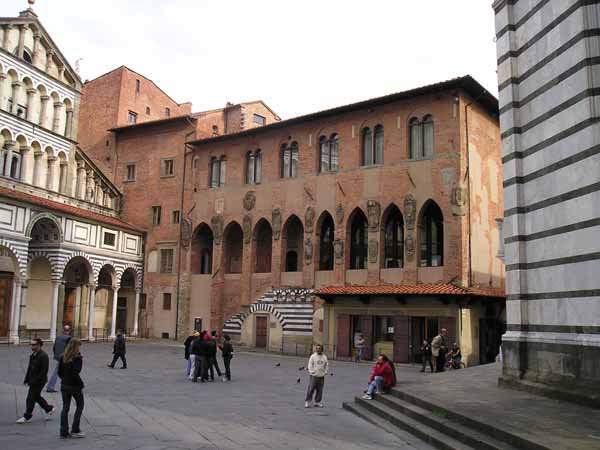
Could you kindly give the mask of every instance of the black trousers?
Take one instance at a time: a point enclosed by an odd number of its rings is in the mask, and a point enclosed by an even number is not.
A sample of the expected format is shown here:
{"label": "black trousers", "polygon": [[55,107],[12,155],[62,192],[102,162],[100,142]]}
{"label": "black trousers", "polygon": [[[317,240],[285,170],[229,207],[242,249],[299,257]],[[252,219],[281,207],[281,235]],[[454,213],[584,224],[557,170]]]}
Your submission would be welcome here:
{"label": "black trousers", "polygon": [[193,381],[197,381],[199,377],[203,380],[208,380],[208,360],[206,356],[202,355],[196,355],[195,360],[195,365],[194,372]]}
{"label": "black trousers", "polygon": [[440,350],[438,357],[436,357],[436,371],[439,372],[443,372],[445,369],[445,361],[446,363],[445,353],[444,353]]}
{"label": "black trousers", "polygon": [[230,365],[232,357],[230,356],[223,356],[223,360],[224,364],[225,372],[227,380],[231,380],[231,376]]}
{"label": "black trousers", "polygon": [[216,371],[219,377],[221,377],[222,373],[218,365],[216,355],[212,355],[208,357],[209,364],[210,376],[211,380],[214,380],[214,372],[213,368],[217,370]]}
{"label": "black trousers", "polygon": [[76,408],[71,429],[72,433],[80,433],[80,421],[84,407],[84,398],[83,393],[80,389],[76,391],[67,389],[62,389],[61,391],[63,403],[63,407],[61,413],[61,421],[60,432],[61,436],[67,436],[69,433],[69,428],[68,417],[71,403],[71,399],[74,399],[76,403]]}
{"label": "black trousers", "polygon": [[121,359],[123,366],[123,367],[127,367],[127,363],[126,361],[125,354],[121,354],[115,353],[113,357],[113,359],[110,365],[114,368],[115,364],[119,358]]}
{"label": "black trousers", "polygon": [[434,370],[432,359],[432,355],[430,354],[423,354],[422,357],[422,372],[424,372],[426,368],[426,365],[429,364],[430,369],[433,374]]}
{"label": "black trousers", "polygon": [[46,412],[51,411],[53,407],[47,403],[47,401],[42,397],[41,393],[43,389],[43,385],[30,385],[28,393],[26,400],[26,413],[25,411],[24,416],[27,420],[31,419],[36,402]]}

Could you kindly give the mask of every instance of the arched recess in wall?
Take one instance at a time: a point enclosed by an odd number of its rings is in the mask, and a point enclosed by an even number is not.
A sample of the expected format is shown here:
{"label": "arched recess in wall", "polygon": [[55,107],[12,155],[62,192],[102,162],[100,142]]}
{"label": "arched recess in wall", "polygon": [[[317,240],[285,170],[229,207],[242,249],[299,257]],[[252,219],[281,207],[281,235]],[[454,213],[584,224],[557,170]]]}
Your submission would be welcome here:
{"label": "arched recess in wall", "polygon": [[241,226],[236,222],[231,222],[226,227],[223,234],[224,250],[224,265],[225,273],[234,274],[238,274],[242,272],[243,252],[243,232]]}
{"label": "arched recess in wall", "polygon": [[211,228],[205,223],[201,223],[194,232],[191,247],[191,274],[212,274],[213,258],[213,234]]}
{"label": "arched recess in wall", "polygon": [[283,265],[283,271],[288,272],[298,272],[303,270],[304,229],[303,225],[299,218],[295,215],[291,215],[283,226],[282,236],[283,242],[282,241]]}
{"label": "arched recess in wall", "polygon": [[271,273],[273,239],[273,235],[271,225],[266,219],[262,218],[257,223],[254,229],[253,238],[254,253],[255,257],[254,262],[254,273]]}

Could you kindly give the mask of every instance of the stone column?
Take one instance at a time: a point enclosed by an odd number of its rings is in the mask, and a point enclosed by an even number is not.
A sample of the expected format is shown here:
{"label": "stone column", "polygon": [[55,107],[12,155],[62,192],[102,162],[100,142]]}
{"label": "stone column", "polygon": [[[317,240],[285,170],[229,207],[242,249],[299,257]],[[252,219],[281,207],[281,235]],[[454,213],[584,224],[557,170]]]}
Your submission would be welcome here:
{"label": "stone column", "polygon": [[37,92],[36,89],[30,88],[26,90],[27,94],[27,108],[26,119],[31,122],[33,122],[33,114],[35,94]]}
{"label": "stone column", "polygon": [[18,105],[19,101],[19,97],[20,89],[23,83],[20,81],[16,81],[12,82],[12,108],[10,112],[13,114],[17,114]]}
{"label": "stone column", "polygon": [[22,59],[24,54],[24,48],[25,36],[26,32],[29,28],[30,27],[26,24],[21,24],[23,25],[19,25],[19,38],[17,52],[17,56]]}
{"label": "stone column", "polygon": [[82,290],[82,286],[78,286],[76,289],[75,298],[75,302],[73,316],[73,328],[81,327],[80,326],[80,314],[81,308]]}
{"label": "stone column", "polygon": [[3,35],[3,49],[7,51],[9,51],[10,43],[10,32],[13,28],[12,24],[8,24],[4,26]]}
{"label": "stone column", "polygon": [[139,316],[139,305],[140,301],[141,289],[137,288],[136,287],[135,294],[135,302],[134,315],[133,332],[133,336],[138,336],[138,330],[139,322],[138,324]]}
{"label": "stone column", "polygon": [[109,208],[110,208],[110,199],[109,190],[107,189],[103,189],[103,206]]}
{"label": "stone column", "polygon": [[54,102],[54,108],[52,126],[52,130],[56,133],[60,133],[59,129],[60,125],[60,120],[61,108],[63,107],[63,103],[59,102]]}
{"label": "stone column", "polygon": [[48,128],[47,123],[48,105],[50,98],[51,97],[47,95],[43,95],[42,97],[41,95],[41,104],[39,121],[39,125],[42,127]]}
{"label": "stone column", "polygon": [[53,342],[56,339],[57,325],[58,310],[59,298],[59,289],[62,281],[52,280],[52,304],[51,317],[50,334],[50,338]]}
{"label": "stone column", "polygon": [[86,191],[85,200],[91,202],[94,200],[95,196],[95,184],[92,170],[87,172],[87,176]]}
{"label": "stone column", "polygon": [[54,175],[56,162],[57,158],[53,156],[49,156],[48,159],[47,177],[46,182],[46,188],[50,190],[54,190]]}
{"label": "stone column", "polygon": [[85,199],[85,179],[86,181],[85,166],[81,161],[77,163],[77,179],[75,197],[79,199]]}
{"label": "stone column", "polygon": [[89,341],[95,341],[95,336],[93,335],[94,323],[95,303],[95,299],[96,285],[90,283],[89,287],[90,293],[89,309],[88,320],[89,321],[88,326],[88,337]]}
{"label": "stone column", "polygon": [[29,178],[28,174],[29,166],[29,153],[32,147],[25,145],[21,145],[19,149],[21,157],[20,179],[21,181],[29,183]]}
{"label": "stone column", "polygon": [[33,63],[35,66],[39,65],[40,55],[40,47],[41,35],[39,32],[35,32],[34,35],[34,39],[33,52],[32,59]]}
{"label": "stone column", "polygon": [[20,320],[21,296],[21,290],[22,286],[19,280],[15,280],[14,284],[12,304],[11,310],[10,325],[10,341],[18,345],[19,336],[18,338],[18,332]]}
{"label": "stone column", "polygon": [[45,71],[48,73],[50,70],[53,64],[53,60],[54,50],[50,49],[47,52],[46,57],[47,55]]}
{"label": "stone column", "polygon": [[5,141],[5,146],[6,148],[4,169],[2,173],[3,176],[9,177],[12,163],[12,158],[13,150],[17,142],[13,141]]}
{"label": "stone column", "polygon": [[44,153],[44,152],[37,150],[34,153],[34,167],[32,184],[36,186],[41,187],[41,168],[42,160]]}
{"label": "stone column", "polygon": [[58,78],[59,80],[64,82],[64,77],[65,67],[61,65],[61,66],[58,67]]}
{"label": "stone column", "polygon": [[59,166],[59,181],[58,192],[66,194],[69,194],[65,191],[67,191],[68,168],[68,162],[65,160],[61,160]]}
{"label": "stone column", "polygon": [[98,205],[103,205],[103,190],[101,185],[97,180],[96,182],[96,186],[95,203]]}
{"label": "stone column", "polygon": [[117,315],[118,293],[118,286],[113,286],[113,294],[112,313],[111,328],[111,332],[110,337],[115,339],[116,335],[116,321]]}
{"label": "stone column", "polygon": [[65,132],[65,136],[70,139],[72,138],[72,134],[73,110],[74,109],[70,108],[66,110],[66,121]]}
{"label": "stone column", "polygon": [[0,73],[0,109],[4,109],[5,110],[7,109],[6,104],[4,101],[4,86],[7,75],[4,73]]}

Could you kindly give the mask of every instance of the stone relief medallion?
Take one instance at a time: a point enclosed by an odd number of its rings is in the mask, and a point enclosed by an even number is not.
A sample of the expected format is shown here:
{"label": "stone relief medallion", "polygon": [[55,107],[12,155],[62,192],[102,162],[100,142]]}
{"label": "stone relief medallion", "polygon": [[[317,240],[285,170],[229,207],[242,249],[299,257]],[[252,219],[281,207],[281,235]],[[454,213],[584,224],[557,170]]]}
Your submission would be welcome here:
{"label": "stone relief medallion", "polygon": [[464,216],[466,213],[466,188],[460,186],[456,186],[452,188],[450,199],[452,207],[452,214],[456,216]]}
{"label": "stone relief medallion", "polygon": [[243,219],[242,230],[243,228],[244,243],[247,244],[251,242],[252,232],[252,217],[250,214],[246,214]]}
{"label": "stone relief medallion", "polygon": [[248,191],[245,195],[243,201],[243,205],[244,209],[248,211],[252,210],[255,206],[256,202],[256,195],[254,191]]}
{"label": "stone relief medallion", "polygon": [[225,199],[223,198],[219,198],[214,200],[214,210],[215,214],[221,215],[224,211],[224,207]]}
{"label": "stone relief medallion", "polygon": [[279,240],[281,234],[282,220],[282,213],[280,208],[275,208],[272,212],[272,221],[273,239],[275,240]]}
{"label": "stone relief medallion", "polygon": [[313,233],[315,214],[316,214],[314,208],[309,206],[306,211],[305,214],[305,232],[309,234]]}
{"label": "stone relief medallion", "polygon": [[367,203],[368,225],[369,231],[377,231],[379,228],[380,215],[381,209],[380,204],[376,201],[369,200]]}
{"label": "stone relief medallion", "polygon": [[411,234],[408,234],[405,240],[405,247],[407,256],[410,261],[413,257],[415,252],[415,243],[413,238]]}
{"label": "stone relief medallion", "polygon": [[221,242],[222,237],[223,233],[223,229],[224,225],[223,217],[224,216],[218,215],[211,217],[211,225],[214,237],[214,241],[218,246]]}
{"label": "stone relief medallion", "polygon": [[411,230],[414,229],[415,224],[416,212],[416,201],[413,195],[409,193],[406,197],[405,195],[404,203],[405,217],[406,225],[407,229]]}
{"label": "stone relief medallion", "polygon": [[378,259],[378,242],[375,240],[370,240],[368,246],[369,263],[377,263]]}
{"label": "stone relief medallion", "polygon": [[333,242],[334,249],[334,253],[336,261],[336,264],[342,264],[343,262],[344,250],[344,244],[343,240],[339,239],[338,239]]}
{"label": "stone relief medallion", "polygon": [[309,265],[312,263],[313,253],[313,244],[311,239],[309,238],[310,239],[306,239],[304,246],[304,255],[306,264]]}
{"label": "stone relief medallion", "polygon": [[341,203],[337,205],[335,212],[336,223],[337,225],[341,225],[343,221],[344,217],[344,207]]}

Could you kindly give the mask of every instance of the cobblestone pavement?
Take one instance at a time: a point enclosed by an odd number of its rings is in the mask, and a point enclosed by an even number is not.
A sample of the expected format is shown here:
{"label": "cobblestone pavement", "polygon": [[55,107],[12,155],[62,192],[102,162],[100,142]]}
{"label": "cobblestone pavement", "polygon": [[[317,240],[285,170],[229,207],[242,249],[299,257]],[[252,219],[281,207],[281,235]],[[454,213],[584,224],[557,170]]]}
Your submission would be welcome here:
{"label": "cobblestone pavement", "polygon": [[[27,389],[22,383],[29,353],[28,347],[0,346],[0,449],[28,450],[61,448],[94,450],[99,449],[124,450],[235,449],[390,449],[431,450],[430,446],[408,434],[389,434],[341,409],[342,402],[350,400],[362,390],[370,371],[370,365],[331,361],[332,376],[327,376],[323,409],[304,409],[303,400],[308,376],[298,368],[306,364],[306,359],[263,354],[237,353],[232,363],[233,383],[192,384],[184,376],[184,363],[182,347],[163,343],[128,343],[128,370],[106,368],[112,351],[109,344],[83,344],[85,395],[86,402],[82,424],[87,439],[59,440],[59,413],[46,423],[37,406],[31,424],[17,425],[14,421],[23,414]],[[420,379],[417,367],[398,367],[399,379],[404,380]],[[46,398],[60,410],[62,402],[59,393],[47,394]]]}

